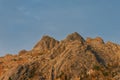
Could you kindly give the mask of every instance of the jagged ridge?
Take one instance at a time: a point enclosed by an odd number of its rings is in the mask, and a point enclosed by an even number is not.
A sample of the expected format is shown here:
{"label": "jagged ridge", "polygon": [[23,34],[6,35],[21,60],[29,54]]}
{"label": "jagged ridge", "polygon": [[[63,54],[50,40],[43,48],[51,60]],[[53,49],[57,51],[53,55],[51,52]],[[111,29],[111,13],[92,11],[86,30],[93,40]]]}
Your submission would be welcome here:
{"label": "jagged ridge", "polygon": [[[0,58],[0,80],[119,80],[120,78],[120,46],[117,44],[110,42],[105,43],[102,38],[98,37],[94,38],[96,39],[88,38],[85,40],[81,35],[76,32],[69,35],[63,40],[59,41],[54,39],[54,38],[47,36],[43,36],[41,40],[34,46],[32,50],[28,51],[24,50],[22,50],[17,54],[19,55],[11,55],[9,54],[5,56]],[[9,60],[9,64],[8,62]]]}

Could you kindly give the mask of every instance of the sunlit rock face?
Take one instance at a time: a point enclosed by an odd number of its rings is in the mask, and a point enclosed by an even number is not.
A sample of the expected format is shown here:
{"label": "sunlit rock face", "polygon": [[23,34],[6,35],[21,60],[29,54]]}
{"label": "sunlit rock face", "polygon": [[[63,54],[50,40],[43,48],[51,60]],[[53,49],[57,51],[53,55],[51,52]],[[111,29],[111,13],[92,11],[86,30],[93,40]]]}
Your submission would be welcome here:
{"label": "sunlit rock face", "polygon": [[79,33],[75,32],[71,34],[70,34],[64,39],[60,41],[57,40],[52,37],[45,35],[47,36],[43,36],[41,40],[37,42],[37,43],[33,48],[33,49],[29,51],[25,50],[21,50],[18,54],[19,55],[14,55],[8,54],[3,57],[0,57],[0,80],[120,80],[120,45],[110,42],[109,41],[105,43],[103,39],[99,37],[94,38],[90,38],[90,37],[85,40]]}

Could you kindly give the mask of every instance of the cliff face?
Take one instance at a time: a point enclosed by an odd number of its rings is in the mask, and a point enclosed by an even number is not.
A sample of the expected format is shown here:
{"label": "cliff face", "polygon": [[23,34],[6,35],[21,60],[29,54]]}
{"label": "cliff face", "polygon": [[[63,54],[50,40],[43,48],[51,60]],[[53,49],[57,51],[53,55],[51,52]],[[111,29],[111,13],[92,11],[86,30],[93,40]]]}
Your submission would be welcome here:
{"label": "cliff face", "polygon": [[100,37],[98,37],[93,39],[91,38],[87,38],[86,40],[80,35],[76,32],[67,36],[64,40],[58,41],[51,37],[47,36],[43,36],[43,38],[34,46],[32,50],[28,51],[24,50],[22,50],[17,54],[19,55],[12,55],[8,54],[5,56],[0,58],[0,80],[120,80],[120,45],[110,42],[105,43]]}

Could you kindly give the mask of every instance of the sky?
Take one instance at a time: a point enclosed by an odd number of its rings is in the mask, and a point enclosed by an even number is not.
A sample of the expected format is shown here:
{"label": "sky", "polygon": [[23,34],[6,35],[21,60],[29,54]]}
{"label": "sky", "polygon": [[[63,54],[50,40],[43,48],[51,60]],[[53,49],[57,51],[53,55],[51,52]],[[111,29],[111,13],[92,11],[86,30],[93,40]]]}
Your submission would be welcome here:
{"label": "sky", "polygon": [[94,38],[94,37],[98,36],[102,37],[105,41],[112,41],[112,42],[120,44],[120,0],[0,0],[0,56],[9,53],[13,54],[17,54],[20,50],[24,49],[28,50],[32,49],[35,44],[40,40],[43,35],[49,35],[57,39],[58,40],[64,39],[68,34],[75,32],[77,32],[85,38],[90,37]]}

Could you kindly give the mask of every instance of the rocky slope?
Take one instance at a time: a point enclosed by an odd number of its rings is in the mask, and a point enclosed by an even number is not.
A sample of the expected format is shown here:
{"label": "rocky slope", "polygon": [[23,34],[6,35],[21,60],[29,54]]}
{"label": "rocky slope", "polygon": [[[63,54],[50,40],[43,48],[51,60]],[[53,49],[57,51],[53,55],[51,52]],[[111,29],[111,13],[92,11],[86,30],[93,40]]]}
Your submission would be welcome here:
{"label": "rocky slope", "polygon": [[6,56],[2,57],[0,57],[0,80],[120,80],[120,45],[110,42],[106,42],[106,43],[99,37],[93,38],[95,39],[89,38],[86,39],[86,40],[80,35],[76,32],[69,35],[63,40],[59,41],[54,39],[54,38],[47,36],[43,36],[43,38],[34,46],[32,50],[28,51],[24,50],[22,50],[16,55],[7,54]]}

